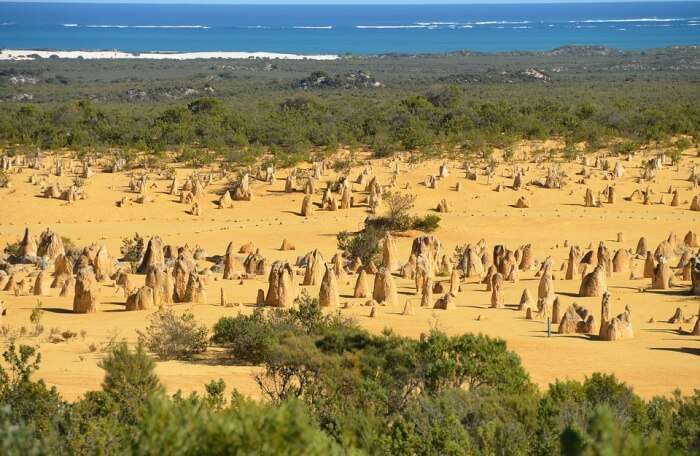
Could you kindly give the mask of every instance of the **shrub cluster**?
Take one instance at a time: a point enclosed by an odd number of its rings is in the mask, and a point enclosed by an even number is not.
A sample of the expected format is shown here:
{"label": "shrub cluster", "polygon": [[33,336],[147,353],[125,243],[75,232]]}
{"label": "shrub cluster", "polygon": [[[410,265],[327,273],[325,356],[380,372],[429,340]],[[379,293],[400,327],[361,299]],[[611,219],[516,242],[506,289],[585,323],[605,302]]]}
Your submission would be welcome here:
{"label": "shrub cluster", "polygon": [[[679,394],[645,401],[612,375],[594,374],[582,381],[556,381],[543,393],[530,380],[517,355],[508,350],[504,341],[480,335],[449,336],[435,329],[419,340],[399,336],[388,330],[373,335],[336,315],[323,315],[315,300],[304,297],[296,310],[282,310],[220,319],[213,337],[229,348],[231,359],[259,363],[261,371],[255,379],[268,400],[259,404],[244,398],[234,390],[228,399],[223,379],[204,385],[205,394],[167,396],[154,370],[155,364],[141,344],[132,349],[122,342],[113,343],[99,365],[105,372],[101,390],[87,392],[78,402],[65,402],[55,390],[32,378],[41,360],[35,347],[8,345],[0,365],[0,453],[7,456],[97,454],[193,455],[198,454],[325,455],[495,455],[635,455],[697,454],[700,450],[700,389],[689,396]],[[253,350],[255,355],[247,358],[243,350]]]}
{"label": "shrub cluster", "polygon": [[269,357],[273,351],[287,335],[318,334],[326,333],[338,327],[354,327],[354,323],[338,314],[324,314],[317,301],[304,293],[295,302],[297,308],[288,310],[274,308],[268,309],[256,308],[251,315],[240,314],[234,317],[222,317],[213,327],[212,343],[228,349],[234,361],[241,363],[259,364]]}
{"label": "shrub cluster", "polygon": [[122,238],[122,245],[120,249],[122,256],[122,261],[130,262],[132,263],[140,261],[142,257],[145,246],[144,238],[137,233],[135,233],[133,237],[129,238]]}
{"label": "shrub cluster", "polygon": [[160,310],[149,317],[149,323],[144,333],[139,331],[139,342],[152,353],[162,360],[177,359],[181,360],[190,358],[194,355],[205,351],[208,345],[208,328],[197,323],[192,313],[186,312],[178,316],[172,309],[167,308]]}
{"label": "shrub cluster", "polygon": [[371,261],[376,261],[380,252],[380,243],[388,231],[403,231],[414,229],[426,232],[433,232],[439,227],[440,217],[435,214],[429,214],[423,217],[415,216],[410,213],[415,204],[416,195],[397,192],[385,192],[382,198],[387,209],[384,215],[368,217],[365,221],[363,230],[353,233],[342,231],[337,236],[338,248],[343,251],[351,258],[359,258],[363,264],[367,264]]}
{"label": "shrub cluster", "polygon": [[309,158],[312,151],[337,150],[338,145],[363,145],[373,151],[376,157],[390,156],[394,151],[407,150],[430,156],[445,152],[488,158],[494,147],[503,148],[507,159],[511,157],[514,142],[523,139],[562,138],[568,143],[586,142],[592,150],[622,139],[632,143],[666,141],[683,134],[700,138],[700,114],[694,99],[673,99],[671,90],[641,87],[636,90],[659,92],[653,97],[646,96],[630,99],[629,89],[610,88],[603,81],[591,87],[558,88],[550,93],[530,92],[531,84],[522,88],[497,86],[478,97],[455,85],[443,85],[428,89],[423,85],[407,90],[383,92],[373,90],[322,98],[306,93],[275,93],[269,97],[257,90],[263,101],[202,98],[176,104],[151,102],[146,109],[134,109],[119,103],[96,103],[84,100],[57,103],[27,104],[8,103],[0,113],[0,142],[31,148],[96,151],[120,148],[128,155],[131,150],[145,151],[158,160],[163,151],[179,151],[178,160],[198,167],[219,159],[241,163],[270,152],[278,166],[288,166]]}

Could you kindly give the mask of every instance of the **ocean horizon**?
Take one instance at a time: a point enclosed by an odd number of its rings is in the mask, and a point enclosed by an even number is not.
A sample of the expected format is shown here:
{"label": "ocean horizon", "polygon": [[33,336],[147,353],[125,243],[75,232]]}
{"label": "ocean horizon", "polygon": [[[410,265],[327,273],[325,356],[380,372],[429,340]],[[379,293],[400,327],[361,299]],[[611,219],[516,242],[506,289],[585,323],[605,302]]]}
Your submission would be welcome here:
{"label": "ocean horizon", "polygon": [[700,2],[623,2],[586,4],[577,3],[396,5],[338,5],[124,4],[64,3],[0,3],[0,49],[83,51],[117,50],[126,53],[265,53],[295,55],[381,54],[394,53],[440,53],[464,50],[481,52],[544,51],[568,45],[589,45],[631,50],[700,44]]}

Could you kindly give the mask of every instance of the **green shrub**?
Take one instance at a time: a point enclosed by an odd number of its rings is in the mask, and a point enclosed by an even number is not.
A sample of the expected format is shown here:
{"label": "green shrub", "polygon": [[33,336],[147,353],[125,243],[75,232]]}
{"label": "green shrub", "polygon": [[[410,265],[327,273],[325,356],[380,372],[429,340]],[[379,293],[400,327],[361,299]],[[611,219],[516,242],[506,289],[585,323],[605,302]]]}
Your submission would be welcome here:
{"label": "green shrub", "polygon": [[672,414],[667,420],[668,426],[660,430],[670,430],[672,447],[680,451],[688,451],[689,453],[700,454],[700,389],[695,389],[693,393],[687,397],[683,397],[679,391],[674,392],[670,400]]}
{"label": "green shrub", "polygon": [[355,322],[337,314],[324,314],[319,305],[318,300],[303,292],[295,301],[295,308],[289,309],[270,309],[256,308],[251,315],[240,314],[234,317],[223,317],[215,324],[211,341],[228,349],[236,362],[259,364],[268,360],[281,339],[289,335],[307,335],[318,336],[335,330],[339,328],[355,328]]}
{"label": "green shrub", "polygon": [[189,359],[194,355],[205,351],[208,344],[208,329],[204,326],[198,325],[192,313],[185,313],[178,315],[171,309],[163,309],[151,315],[145,332],[138,331],[139,343],[161,360],[176,359],[180,360]]}
{"label": "green shrub", "polygon": [[63,404],[55,388],[47,388],[43,380],[33,381],[31,377],[39,368],[41,357],[36,348],[25,345],[17,346],[11,341],[3,353],[4,366],[0,363],[0,408],[9,407],[9,416],[5,413],[5,418],[17,424],[23,423],[35,430],[37,434],[46,433],[52,429],[53,423]]}
{"label": "green shrub", "polygon": [[178,162],[184,163],[188,166],[197,168],[211,164],[215,158],[215,154],[211,151],[203,149],[198,149],[186,148],[179,153],[176,158]]}
{"label": "green shrub", "polygon": [[405,227],[410,225],[410,212],[414,207],[417,196],[414,194],[395,192],[385,192],[382,197],[383,202],[387,208],[387,216],[389,229],[405,229]]}
{"label": "green shrub", "polygon": [[193,455],[244,454],[270,456],[282,455],[337,456],[349,454],[320,429],[306,406],[298,401],[291,401],[275,405],[258,404],[249,400],[241,400],[229,408],[219,411],[207,406],[199,400],[173,401],[161,396],[153,398],[149,405],[149,411],[139,424],[139,432],[134,434],[130,454],[159,456],[164,454],[176,456]]}
{"label": "green shrub", "polygon": [[337,173],[344,175],[348,175],[353,165],[355,165],[354,160],[350,159],[340,160],[335,160],[332,165],[333,170]]}
{"label": "green shrub", "polygon": [[421,395],[411,402],[399,418],[390,436],[390,454],[446,454],[459,455],[494,454],[509,455],[528,454],[531,442],[531,436],[536,428],[536,399],[534,395],[524,395],[482,393],[478,394],[460,389],[449,389],[434,395]]}
{"label": "green shrub", "polygon": [[31,376],[39,367],[41,360],[41,354],[33,347],[25,345],[20,345],[18,350],[13,341],[11,342],[3,354],[3,358],[10,371],[6,371],[0,364],[0,394],[5,395],[12,389],[23,383],[29,382]]}
{"label": "green shrub", "polygon": [[37,300],[37,304],[35,308],[33,308],[30,314],[30,323],[32,327],[32,332],[34,336],[38,336],[42,333],[44,329],[41,324],[41,320],[43,315],[42,302]]}
{"label": "green shrub", "polygon": [[124,454],[135,436],[138,432],[138,428],[134,422],[128,422],[124,419],[123,406],[115,400],[112,396],[101,390],[86,392],[81,400],[70,405],[66,412],[57,423],[56,427],[60,429],[62,451],[56,454],[105,454]]}
{"label": "green shrub", "polygon": [[213,408],[217,410],[221,410],[225,406],[226,402],[224,395],[226,385],[223,379],[219,378],[217,381],[213,380],[206,384],[205,383],[205,388],[206,394],[205,399],[208,405]]}
{"label": "green shrub", "polygon": [[267,327],[277,340],[269,349],[256,380],[268,402],[254,403],[234,391],[229,401],[225,396],[226,385],[221,379],[204,384],[205,394],[167,396],[154,373],[154,364],[140,345],[131,351],[124,342],[113,345],[100,366],[106,370],[102,391],[87,391],[77,403],[64,403],[54,390],[31,378],[39,366],[40,357],[35,348],[10,344],[0,365],[0,454],[12,456],[61,454],[253,454],[324,455],[328,454],[467,455],[638,455],[697,454],[700,450],[700,390],[685,398],[678,391],[671,397],[644,401],[611,375],[595,374],[583,381],[555,382],[545,393],[539,393],[515,355],[502,340],[471,334],[451,336],[435,330],[420,340],[399,336],[388,330],[373,335],[335,313],[324,312],[316,300],[302,294],[295,309],[273,309],[260,315],[256,327]]}
{"label": "green shrub", "polygon": [[682,159],[683,153],[683,149],[676,147],[668,151],[667,153],[673,164],[675,165],[680,163]]}
{"label": "green shrub", "polygon": [[577,429],[585,429],[594,414],[596,407],[604,406],[614,414],[615,420],[627,429],[636,432],[643,432],[649,426],[649,417],[646,412],[644,401],[632,391],[630,387],[616,379],[614,375],[594,373],[591,377],[586,378],[584,382],[568,381],[557,381],[551,385],[540,401],[538,414],[542,425],[539,431],[540,435],[537,440],[537,445],[541,447],[543,452],[559,452],[560,436],[566,428]]}
{"label": "green shrub", "polygon": [[374,158],[384,158],[389,157],[398,149],[396,145],[387,137],[382,135],[376,135],[373,140],[372,144],[370,146],[371,151]]}
{"label": "green shrub", "polygon": [[105,394],[119,406],[120,419],[129,424],[134,424],[142,417],[149,398],[163,390],[159,380],[154,371],[155,365],[144,349],[143,345],[139,344],[133,352],[129,348],[125,342],[120,342],[111,347],[106,357],[97,364],[106,372],[101,386]]}
{"label": "green shrub", "polygon": [[338,249],[345,251],[351,258],[359,258],[365,265],[377,260],[380,252],[380,243],[384,236],[385,231],[371,226],[357,233],[350,233],[346,231],[340,232],[337,236]]}
{"label": "green shrub", "polygon": [[689,138],[685,137],[681,138],[679,138],[674,144],[675,147],[680,150],[683,151],[692,147],[693,147],[693,143]]}
{"label": "green shrub", "polygon": [[624,426],[609,407],[603,405],[595,408],[589,421],[585,428],[570,426],[565,429],[560,436],[561,448],[561,455],[574,455],[589,456],[609,454],[614,455],[665,455],[673,453],[669,444],[658,440],[658,436],[645,436]]}
{"label": "green shrub", "polygon": [[423,217],[414,217],[412,227],[414,229],[430,233],[436,230],[439,226],[441,219],[438,215],[433,214],[429,214]]}
{"label": "green shrub", "polygon": [[120,251],[122,255],[122,260],[129,262],[137,262],[141,259],[145,246],[144,242],[144,238],[137,233],[133,237],[129,238],[122,238],[122,245]]}
{"label": "green shrub", "polygon": [[574,161],[577,157],[579,153],[577,149],[573,146],[572,145],[568,145],[563,149],[562,153],[562,157],[567,161]]}
{"label": "green shrub", "polygon": [[641,146],[634,141],[628,140],[624,140],[613,145],[611,149],[615,153],[619,155],[628,154],[633,152]]}
{"label": "green shrub", "polygon": [[[505,162],[509,162],[513,159],[515,154],[515,150],[514,147],[507,147],[503,152],[503,159]],[[531,133],[527,135],[529,136],[533,133]]]}
{"label": "green shrub", "polygon": [[223,317],[214,325],[212,339],[212,343],[226,347],[236,362],[258,364],[268,357],[272,348],[279,340],[279,336],[266,317],[264,309],[256,308],[251,315],[240,314],[235,317]]}
{"label": "green shrub", "polygon": [[20,256],[21,248],[20,241],[15,242],[7,244],[4,249],[4,253],[10,256],[14,257],[18,257]]}
{"label": "green shrub", "polygon": [[7,456],[41,456],[50,454],[50,450],[47,444],[32,425],[27,424],[23,421],[16,421],[8,405],[0,406],[0,454]]}

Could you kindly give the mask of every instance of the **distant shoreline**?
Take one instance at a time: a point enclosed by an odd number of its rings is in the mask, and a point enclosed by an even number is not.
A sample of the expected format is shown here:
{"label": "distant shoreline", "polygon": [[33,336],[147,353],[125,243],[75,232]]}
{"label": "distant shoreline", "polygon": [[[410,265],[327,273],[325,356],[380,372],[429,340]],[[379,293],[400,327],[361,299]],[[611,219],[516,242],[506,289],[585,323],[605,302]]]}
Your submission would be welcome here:
{"label": "distant shoreline", "polygon": [[513,56],[522,55],[540,56],[575,55],[583,56],[594,55],[633,55],[658,50],[699,49],[699,45],[676,45],[630,50],[600,45],[588,45],[569,44],[545,50],[520,50],[489,52],[476,51],[465,49],[442,52],[421,52],[411,53],[395,52],[371,54],[344,53],[340,54],[301,54],[258,51],[254,52],[234,51],[196,51],[190,52],[168,51],[134,52],[114,50],[78,50],[28,49],[0,49],[0,62],[25,61],[54,58],[80,60],[208,60],[214,59],[231,60],[244,60],[248,59],[267,60],[301,60],[332,61],[357,58],[364,59],[395,57],[466,56]]}
{"label": "distant shoreline", "polygon": [[[544,51],[569,44],[599,46],[631,51],[671,46],[700,45],[700,1],[666,2],[651,1],[642,3],[598,3],[593,7],[584,3],[498,4],[459,4],[367,5],[358,4],[278,5],[231,4],[219,5],[132,3],[96,3],[89,5],[78,3],[3,3],[0,25],[0,47],[17,50],[98,51],[118,50],[127,53],[147,53],[139,58],[164,59],[161,53],[181,52],[180,59],[198,58],[245,59],[251,58],[328,60],[346,56],[443,54],[460,51],[491,53],[523,51]],[[115,58],[137,58],[131,55],[119,55]]]}
{"label": "distant shoreline", "polygon": [[273,59],[296,60],[336,60],[341,56],[332,54],[320,54],[310,55],[264,52],[234,52],[228,51],[210,52],[127,52],[114,50],[110,51],[91,51],[87,50],[77,51],[14,49],[1,49],[0,54],[0,61],[10,61],[33,60],[37,58],[86,59],[137,59],[170,60],[217,59]]}

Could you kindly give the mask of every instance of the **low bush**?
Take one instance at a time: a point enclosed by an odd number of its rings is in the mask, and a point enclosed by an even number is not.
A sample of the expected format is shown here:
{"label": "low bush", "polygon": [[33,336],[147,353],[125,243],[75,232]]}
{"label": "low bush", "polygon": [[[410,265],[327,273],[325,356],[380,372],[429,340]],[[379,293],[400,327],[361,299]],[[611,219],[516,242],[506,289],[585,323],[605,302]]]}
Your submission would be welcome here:
{"label": "low bush", "polygon": [[41,324],[41,320],[43,315],[42,302],[38,300],[36,307],[32,309],[30,316],[30,322],[32,329],[32,335],[37,336],[44,332],[44,328]]}
{"label": "low bush", "polygon": [[139,332],[139,341],[152,353],[162,360],[176,359],[181,360],[190,358],[194,355],[205,351],[208,344],[208,329],[204,326],[198,324],[191,313],[185,313],[178,316],[171,308],[159,311],[151,316],[145,332]]}
{"label": "low bush", "polygon": [[355,323],[351,320],[336,314],[327,315],[322,312],[317,299],[309,297],[305,292],[295,300],[296,309],[270,309],[256,308],[251,315],[240,314],[234,317],[223,317],[215,324],[211,340],[214,344],[226,347],[232,356],[234,361],[242,363],[259,364],[268,359],[283,338],[292,335],[311,335],[316,336],[330,332],[337,328],[350,328],[355,327]]}
{"label": "low bush", "polygon": [[394,192],[385,192],[383,196],[383,201],[387,208],[387,213],[384,224],[388,230],[397,230],[402,231],[410,228],[412,219],[410,212],[414,207],[417,196],[413,194]]}
{"label": "low bush", "polygon": [[33,377],[39,367],[40,358],[36,348],[10,343],[0,363],[0,454],[8,456],[94,454],[190,455],[194,454],[329,455],[552,455],[695,455],[700,449],[700,389],[687,397],[680,394],[645,401],[612,375],[594,374],[582,382],[569,380],[553,383],[547,391],[539,392],[515,355],[502,340],[471,334],[450,336],[435,330],[420,340],[399,336],[388,330],[373,335],[334,313],[323,313],[316,300],[302,295],[295,310],[275,309],[259,317],[280,338],[255,379],[268,401],[255,403],[234,390],[227,401],[225,384],[221,379],[204,385],[205,393],[167,395],[154,371],[155,364],[141,344],[132,350],[123,342],[114,343],[99,366],[105,370],[101,389],[88,392],[71,404]]}
{"label": "low bush", "polygon": [[272,348],[279,340],[279,336],[268,320],[263,309],[257,307],[251,315],[240,314],[235,317],[222,317],[214,326],[211,341],[215,344],[226,347],[230,352],[236,362],[258,364],[268,356]]}
{"label": "low bush", "polygon": [[433,214],[429,214],[423,217],[414,217],[412,225],[413,229],[423,231],[429,233],[435,231],[439,226],[441,219],[438,215]]}
{"label": "low bush", "polygon": [[364,265],[378,261],[381,250],[381,243],[388,231],[404,231],[410,229],[414,229],[426,232],[433,232],[439,227],[440,217],[434,214],[430,214],[423,217],[414,217],[408,216],[401,218],[399,223],[386,217],[378,217],[368,218],[365,222],[365,228],[360,231],[353,233],[346,231],[340,232],[337,236],[337,242],[338,248],[351,258],[359,258]]}
{"label": "low bush", "polygon": [[20,243],[19,241],[16,242],[7,244],[4,249],[4,253],[12,257],[18,258],[20,255],[21,248]]}
{"label": "low bush", "polygon": [[129,238],[122,238],[122,246],[120,250],[122,255],[122,260],[129,262],[136,262],[140,260],[142,256],[145,247],[144,238],[137,233],[133,237]]}
{"label": "low bush", "polygon": [[154,371],[155,364],[145,351],[143,345],[139,343],[136,348],[132,351],[125,342],[119,342],[110,348],[105,358],[97,364],[106,372],[102,384],[103,393],[112,401],[119,405],[119,418],[127,423],[134,424],[145,414],[149,398],[158,393],[162,392],[162,386]]}
{"label": "low bush", "polygon": [[350,233],[346,231],[340,232],[337,236],[338,248],[344,251],[352,258],[359,258],[363,264],[368,264],[373,261],[376,261],[380,252],[380,242],[384,235],[385,231],[372,226],[370,226],[357,233]]}

